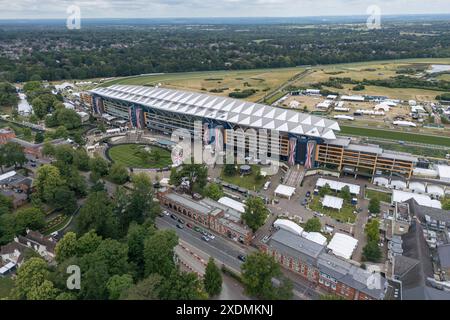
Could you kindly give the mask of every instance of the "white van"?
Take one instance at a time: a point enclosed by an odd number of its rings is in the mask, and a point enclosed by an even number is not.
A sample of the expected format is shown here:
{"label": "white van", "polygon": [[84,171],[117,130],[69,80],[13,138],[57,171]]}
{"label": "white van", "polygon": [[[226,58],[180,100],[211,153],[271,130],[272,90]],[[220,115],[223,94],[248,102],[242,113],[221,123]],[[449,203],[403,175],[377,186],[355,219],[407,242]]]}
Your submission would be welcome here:
{"label": "white van", "polygon": [[264,186],[264,190],[268,190],[269,186],[270,188],[271,182],[269,181],[267,181]]}

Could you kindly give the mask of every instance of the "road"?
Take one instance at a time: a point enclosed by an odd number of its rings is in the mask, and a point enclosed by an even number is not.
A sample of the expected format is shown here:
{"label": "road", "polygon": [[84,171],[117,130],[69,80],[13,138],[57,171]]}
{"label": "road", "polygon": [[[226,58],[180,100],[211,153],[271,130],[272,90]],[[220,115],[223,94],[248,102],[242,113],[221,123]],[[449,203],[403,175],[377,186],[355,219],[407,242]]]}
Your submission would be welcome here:
{"label": "road", "polygon": [[[186,227],[182,229],[176,228],[177,222],[169,216],[157,217],[155,222],[157,227],[160,229],[171,229],[175,231],[181,240],[213,257],[216,261],[223,264],[229,268],[240,273],[240,269],[242,262],[236,257],[240,254],[246,255],[251,252],[257,250],[252,248],[245,250],[225,239],[217,235],[215,239],[208,242],[202,240],[199,233]],[[282,268],[284,275],[290,279],[293,283],[295,299],[299,300],[314,299],[318,299],[319,294],[314,290],[315,286],[308,281],[293,273]]]}

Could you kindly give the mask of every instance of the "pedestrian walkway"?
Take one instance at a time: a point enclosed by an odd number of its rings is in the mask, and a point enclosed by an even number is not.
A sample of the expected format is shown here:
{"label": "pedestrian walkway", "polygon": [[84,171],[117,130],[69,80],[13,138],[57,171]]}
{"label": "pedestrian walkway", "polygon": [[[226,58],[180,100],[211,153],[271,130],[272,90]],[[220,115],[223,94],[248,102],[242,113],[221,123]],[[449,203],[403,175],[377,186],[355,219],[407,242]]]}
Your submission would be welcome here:
{"label": "pedestrian walkway", "polygon": [[300,185],[303,180],[305,175],[305,171],[303,166],[295,166],[290,168],[286,175],[286,178],[284,182],[285,185],[290,186],[296,188]]}

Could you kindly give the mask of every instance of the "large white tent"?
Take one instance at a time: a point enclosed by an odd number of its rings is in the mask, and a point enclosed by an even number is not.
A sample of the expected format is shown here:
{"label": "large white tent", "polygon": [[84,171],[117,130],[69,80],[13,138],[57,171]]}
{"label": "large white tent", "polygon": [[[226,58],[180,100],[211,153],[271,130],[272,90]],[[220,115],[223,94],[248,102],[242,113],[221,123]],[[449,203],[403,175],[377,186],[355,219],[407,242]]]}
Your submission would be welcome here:
{"label": "large white tent", "polygon": [[416,202],[420,205],[430,207],[441,209],[442,207],[441,203],[440,201],[431,199],[430,196],[414,193],[401,191],[399,190],[394,190],[392,199],[393,203],[397,203],[395,202],[401,203],[406,201],[412,198],[414,198]]}
{"label": "large white tent", "polygon": [[445,194],[444,187],[436,185],[428,185],[427,188],[427,192],[430,194],[440,196],[444,196]]}
{"label": "large white tent", "polygon": [[337,197],[326,195],[322,201],[322,205],[325,207],[341,210],[343,205],[343,199]]}
{"label": "large white tent", "polygon": [[450,182],[450,166],[443,165],[439,165],[437,166],[439,177],[441,181]]}
{"label": "large white tent", "polygon": [[244,213],[245,211],[245,205],[242,203],[232,199],[228,197],[223,197],[218,200],[218,202],[241,213]]}
{"label": "large white tent", "polygon": [[327,243],[327,238],[320,233],[318,232],[303,232],[302,235],[302,237],[306,238],[306,239],[319,244],[322,245],[326,245]]}
{"label": "large white tent", "polygon": [[331,240],[327,247],[327,248],[331,250],[334,255],[342,257],[346,259],[350,259],[353,253],[357,246],[358,242],[358,240],[348,235],[340,233],[336,233]]}
{"label": "large white tent", "polygon": [[410,190],[412,190],[417,193],[424,193],[426,192],[426,188],[425,184],[420,182],[414,181],[415,182],[410,182],[409,187]]}
{"label": "large white tent", "polygon": [[280,196],[285,197],[290,199],[295,192],[296,189],[293,187],[288,186],[280,184],[276,189],[274,193],[275,193],[275,196]]}
{"label": "large white tent", "polygon": [[274,223],[274,227],[276,227],[287,231],[297,235],[300,236],[301,236],[303,232],[303,228],[294,222],[286,219],[277,219]]}
{"label": "large white tent", "polygon": [[346,186],[348,186],[350,190],[350,194],[351,193],[356,195],[360,193],[360,186],[358,185],[350,184],[332,180],[321,178],[320,177],[317,181],[316,186],[318,187],[322,187],[328,184],[332,190],[339,191],[340,191]]}

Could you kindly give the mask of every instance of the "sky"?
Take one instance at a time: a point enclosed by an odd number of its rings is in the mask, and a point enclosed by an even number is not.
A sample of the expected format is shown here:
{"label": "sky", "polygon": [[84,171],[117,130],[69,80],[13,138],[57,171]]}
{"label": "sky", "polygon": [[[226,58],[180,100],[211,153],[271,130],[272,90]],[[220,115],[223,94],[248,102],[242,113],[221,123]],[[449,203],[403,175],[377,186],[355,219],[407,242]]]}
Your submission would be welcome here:
{"label": "sky", "polygon": [[377,5],[381,10],[382,15],[450,13],[450,0],[81,0],[77,1],[63,0],[0,0],[0,19],[66,19],[70,14],[66,12],[69,6],[76,5],[80,8],[81,18],[154,18],[177,17],[287,17],[349,15],[367,15],[367,9],[373,5]]}

